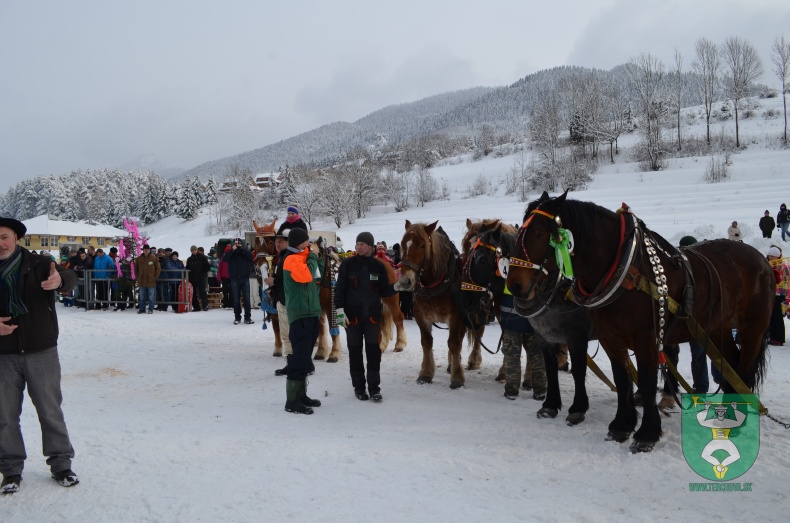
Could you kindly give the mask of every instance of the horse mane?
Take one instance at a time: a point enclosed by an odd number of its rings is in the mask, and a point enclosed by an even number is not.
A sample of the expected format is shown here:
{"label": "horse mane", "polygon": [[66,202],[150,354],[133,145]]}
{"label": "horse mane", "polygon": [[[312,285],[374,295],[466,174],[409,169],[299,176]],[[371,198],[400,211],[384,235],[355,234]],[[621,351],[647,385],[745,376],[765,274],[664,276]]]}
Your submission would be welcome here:
{"label": "horse mane", "polygon": [[497,218],[492,219],[485,219],[475,222],[467,221],[468,225],[467,231],[462,240],[462,253],[466,254],[471,247],[474,239],[480,232],[480,231],[484,226],[486,230],[492,230],[501,225],[502,232],[507,232],[511,233],[515,236],[518,229],[514,226],[503,222]]}
{"label": "horse mane", "polygon": [[[593,227],[601,217],[616,218],[616,213],[592,202],[569,199],[564,200],[558,209],[553,204],[557,198],[540,198],[529,203],[524,215],[524,221],[528,220],[533,210],[547,208],[552,209],[554,215],[559,215],[565,228],[569,228],[573,234],[575,243],[580,246],[596,238],[601,233],[600,228]],[[555,221],[552,226],[552,233],[556,232],[558,226]]]}
{"label": "horse mane", "polygon": [[429,238],[426,231],[427,224],[416,223],[411,226],[412,233],[424,239],[422,240],[428,244],[427,255],[428,259],[426,268],[431,270],[436,275],[441,275],[445,273],[448,262],[453,255],[453,246],[451,241],[447,235],[437,227],[433,232]]}

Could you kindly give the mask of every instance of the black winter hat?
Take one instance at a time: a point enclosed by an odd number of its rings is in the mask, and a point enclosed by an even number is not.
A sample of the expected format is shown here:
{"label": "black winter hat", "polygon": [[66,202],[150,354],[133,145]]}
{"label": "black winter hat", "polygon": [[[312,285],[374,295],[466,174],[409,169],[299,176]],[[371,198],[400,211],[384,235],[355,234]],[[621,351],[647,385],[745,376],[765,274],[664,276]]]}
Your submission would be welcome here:
{"label": "black winter hat", "polygon": [[372,233],[368,232],[362,232],[357,236],[356,241],[358,243],[364,243],[372,247],[375,247],[375,242]]}
{"label": "black winter hat", "polygon": [[15,233],[18,239],[20,239],[24,237],[27,231],[26,227],[22,222],[12,218],[0,217],[0,226],[8,227]]}
{"label": "black winter hat", "polygon": [[696,238],[695,238],[691,236],[683,236],[678,244],[682,247],[684,247],[696,244],[697,242]]}
{"label": "black winter hat", "polygon": [[303,229],[299,228],[293,228],[288,235],[288,243],[289,247],[296,248],[303,243],[309,239],[309,235],[307,231]]}

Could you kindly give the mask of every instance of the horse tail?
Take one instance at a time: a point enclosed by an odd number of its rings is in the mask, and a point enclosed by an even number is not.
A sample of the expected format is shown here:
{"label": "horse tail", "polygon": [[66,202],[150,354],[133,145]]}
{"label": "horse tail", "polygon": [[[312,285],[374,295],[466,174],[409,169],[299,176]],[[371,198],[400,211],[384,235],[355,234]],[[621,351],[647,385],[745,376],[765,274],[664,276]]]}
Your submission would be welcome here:
{"label": "horse tail", "polygon": [[763,336],[760,341],[760,345],[757,357],[755,361],[753,372],[754,382],[753,391],[756,393],[763,382],[768,362],[768,350],[767,337]]}
{"label": "horse tail", "polygon": [[385,351],[391,339],[393,339],[394,326],[393,311],[391,311],[386,301],[384,301],[383,304],[381,322],[381,332],[380,347],[382,352]]}

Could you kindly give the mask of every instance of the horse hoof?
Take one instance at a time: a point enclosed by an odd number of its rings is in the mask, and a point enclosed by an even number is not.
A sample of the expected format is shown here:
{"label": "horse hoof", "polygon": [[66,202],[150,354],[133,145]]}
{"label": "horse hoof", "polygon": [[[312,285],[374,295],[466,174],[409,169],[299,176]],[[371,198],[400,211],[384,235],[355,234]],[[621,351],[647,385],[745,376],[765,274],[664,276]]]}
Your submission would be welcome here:
{"label": "horse hoof", "polygon": [[566,372],[570,372],[570,368],[568,363],[566,362],[565,364],[559,367],[558,368],[559,371]]}
{"label": "horse hoof", "polygon": [[393,350],[393,352],[402,352],[404,349],[404,347],[398,347],[396,346]]}
{"label": "horse hoof", "polygon": [[315,354],[317,355],[313,357],[313,360],[317,360],[318,361],[326,359],[324,355]]}
{"label": "horse hoof", "polygon": [[327,359],[328,364],[329,363],[336,363],[338,362],[338,358],[336,357],[331,357]]}
{"label": "horse hoof", "polygon": [[276,357],[282,357],[282,352],[280,351],[275,351],[274,353],[273,351],[273,356]]}
{"label": "horse hoof", "polygon": [[452,381],[450,385],[451,390],[452,389],[456,389],[464,387],[464,383],[460,381]]}
{"label": "horse hoof", "polygon": [[585,420],[585,414],[580,412],[575,413],[569,413],[566,418],[566,422],[568,426],[573,426],[577,425],[581,423]]}
{"label": "horse hoof", "polygon": [[537,413],[537,417],[540,419],[552,419],[558,415],[558,411],[559,410],[547,407],[542,407]]}
{"label": "horse hoof", "polygon": [[480,368],[480,364],[472,365],[474,364],[468,364],[466,368],[466,370],[471,371],[477,370]]}
{"label": "horse hoof", "polygon": [[609,441],[614,441],[620,443],[626,442],[630,436],[630,432],[616,431],[610,430],[607,435],[606,440]]}
{"label": "horse hoof", "polygon": [[630,450],[633,454],[647,452],[651,452],[655,446],[655,442],[637,441],[633,441],[630,447]]}
{"label": "horse hoof", "polygon": [[422,377],[418,377],[417,382],[419,384],[431,384],[432,382],[432,377],[424,377],[420,376]]}

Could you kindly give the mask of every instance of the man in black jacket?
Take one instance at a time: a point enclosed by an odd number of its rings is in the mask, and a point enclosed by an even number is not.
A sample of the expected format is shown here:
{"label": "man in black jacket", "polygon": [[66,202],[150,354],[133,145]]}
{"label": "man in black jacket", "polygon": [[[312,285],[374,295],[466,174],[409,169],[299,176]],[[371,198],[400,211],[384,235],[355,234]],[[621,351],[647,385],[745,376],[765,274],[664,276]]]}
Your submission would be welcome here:
{"label": "man in black jacket", "polygon": [[13,218],[0,218],[0,471],[3,476],[0,492],[8,494],[19,491],[26,455],[20,422],[25,387],[35,407],[41,424],[43,451],[54,479],[63,486],[69,487],[79,483],[77,475],[71,470],[71,463],[74,456],[62,410],[61,375],[57,349],[58,325],[55,304],[55,291],[70,292],[76,284],[77,278],[73,271],[56,265],[49,256],[34,255],[17,243],[26,233],[26,226]]}
{"label": "man in black jacket", "polygon": [[[368,232],[362,232],[357,236],[355,249],[358,255],[345,259],[341,264],[335,289],[335,302],[338,323],[345,326],[349,357],[350,373],[356,397],[361,400],[381,401],[380,384],[380,372],[381,352],[379,344],[382,309],[381,298],[391,296],[400,290],[398,284],[389,284],[385,266],[374,255],[376,249],[373,235]],[[365,367],[363,360],[363,341],[365,356],[367,360],[367,392]]]}
{"label": "man in black jacket", "polygon": [[251,310],[249,277],[252,265],[252,255],[250,251],[244,248],[241,238],[236,237],[233,242],[230,250],[223,256],[223,260],[228,264],[228,268],[234,312],[234,325],[241,323],[241,306],[240,299],[243,298],[244,302],[244,324],[253,324],[251,317]]}
{"label": "man in black jacket", "polygon": [[202,311],[207,311],[208,307],[207,292],[205,282],[207,276],[211,268],[210,262],[206,256],[198,251],[197,246],[191,246],[191,256],[187,259],[186,266],[188,273],[188,278],[194,289],[193,300],[193,310],[200,311],[202,306]]}

